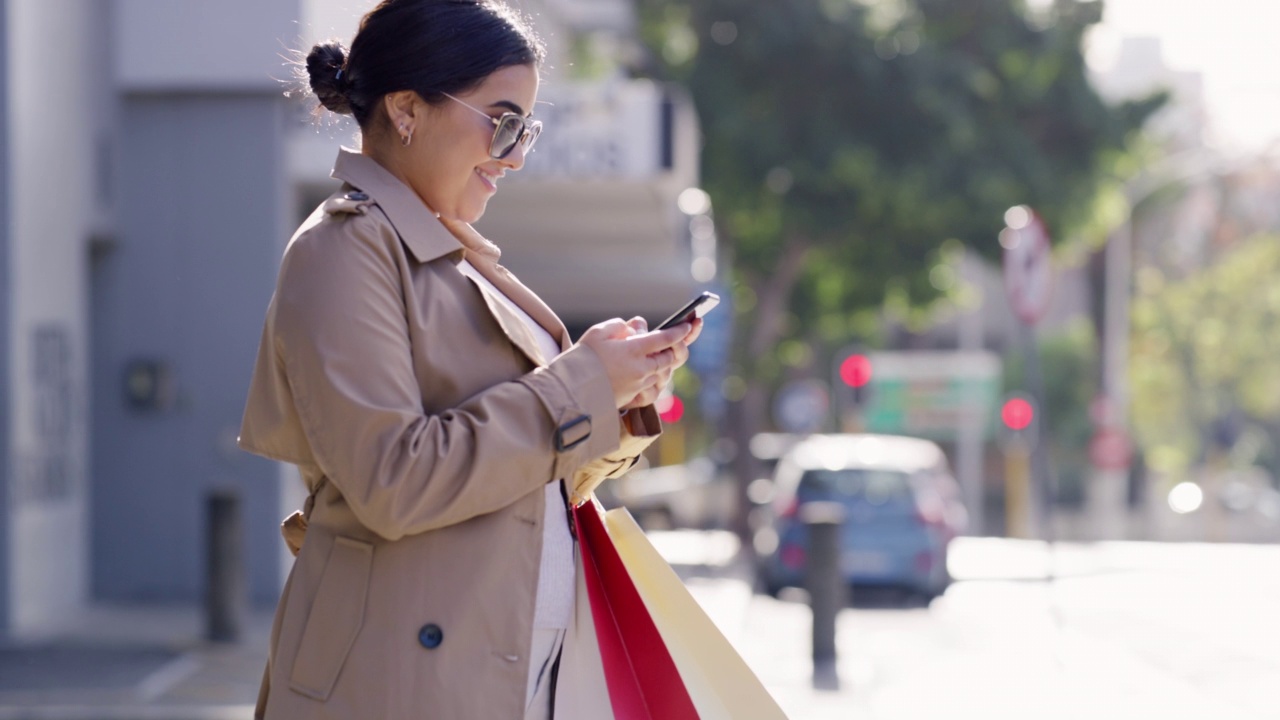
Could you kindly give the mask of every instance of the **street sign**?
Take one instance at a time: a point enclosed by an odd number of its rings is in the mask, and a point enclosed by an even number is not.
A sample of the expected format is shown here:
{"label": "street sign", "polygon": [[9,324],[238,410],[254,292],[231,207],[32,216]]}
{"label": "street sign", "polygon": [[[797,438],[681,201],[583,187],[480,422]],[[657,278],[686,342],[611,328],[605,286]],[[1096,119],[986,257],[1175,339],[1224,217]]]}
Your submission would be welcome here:
{"label": "street sign", "polygon": [[1007,226],[1000,234],[1000,242],[1003,248],[1003,273],[1006,292],[1012,311],[1025,323],[1030,325],[1040,321],[1049,308],[1053,291],[1053,272],[1049,234],[1041,218],[1030,208],[1019,206],[1010,210],[1006,215]]}
{"label": "street sign", "polygon": [[829,407],[829,389],[825,383],[814,379],[789,381],[777,393],[774,404],[774,419],[777,426],[783,431],[796,434],[817,432],[821,430],[826,421]]}
{"label": "street sign", "polygon": [[989,437],[993,429],[993,412],[999,392],[1001,365],[999,357],[987,351],[941,352],[920,351],[868,353],[872,370],[867,388],[871,390],[863,411],[865,429],[870,432],[910,435],[945,441],[955,440],[963,427],[979,427],[981,437]]}
{"label": "street sign", "polygon": [[1099,470],[1125,471],[1129,469],[1132,459],[1132,444],[1128,435],[1123,429],[1116,427],[1102,427],[1097,430],[1089,442],[1088,453],[1092,465]]}

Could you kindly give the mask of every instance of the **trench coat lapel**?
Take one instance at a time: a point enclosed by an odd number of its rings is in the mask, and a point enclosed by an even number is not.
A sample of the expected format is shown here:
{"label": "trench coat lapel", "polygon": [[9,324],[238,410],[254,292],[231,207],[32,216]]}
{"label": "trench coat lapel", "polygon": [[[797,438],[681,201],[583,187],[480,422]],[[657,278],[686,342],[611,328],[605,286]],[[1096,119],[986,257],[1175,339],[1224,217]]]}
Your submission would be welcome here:
{"label": "trench coat lapel", "polygon": [[441,218],[440,223],[449,230],[467,250],[467,256],[473,267],[518,307],[525,312],[553,337],[563,352],[571,345],[566,328],[555,313],[534,293],[516,278],[504,267],[498,263],[502,252],[468,224]]}
{"label": "trench coat lapel", "polygon": [[526,323],[508,308],[506,304],[484,285],[468,277],[468,281],[472,283],[481,294],[490,313],[498,323],[509,340],[535,365],[545,367],[550,359],[544,357],[535,338]]}
{"label": "trench coat lapel", "polygon": [[[551,309],[498,263],[501,250],[468,224],[439,217],[427,207],[413,191],[373,159],[345,148],[339,152],[332,175],[371,197],[395,228],[403,243],[417,261],[425,263],[446,256],[456,263],[465,256],[480,273],[550,334],[563,351],[570,346],[565,327]],[[546,366],[552,358],[544,358],[535,339],[523,321],[489,290],[472,281],[485,299],[486,306],[512,344],[538,366]]]}

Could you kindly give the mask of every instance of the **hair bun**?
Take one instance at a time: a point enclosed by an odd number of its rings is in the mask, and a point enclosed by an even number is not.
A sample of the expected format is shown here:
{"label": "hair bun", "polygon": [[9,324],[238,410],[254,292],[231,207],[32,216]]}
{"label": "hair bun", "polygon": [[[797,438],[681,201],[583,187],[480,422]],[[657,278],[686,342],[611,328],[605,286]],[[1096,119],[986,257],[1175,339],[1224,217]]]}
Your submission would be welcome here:
{"label": "hair bun", "polygon": [[306,58],[306,66],[310,86],[324,108],[339,114],[352,114],[352,107],[348,96],[349,80],[343,72],[346,61],[346,51],[338,42],[326,42],[314,46]]}

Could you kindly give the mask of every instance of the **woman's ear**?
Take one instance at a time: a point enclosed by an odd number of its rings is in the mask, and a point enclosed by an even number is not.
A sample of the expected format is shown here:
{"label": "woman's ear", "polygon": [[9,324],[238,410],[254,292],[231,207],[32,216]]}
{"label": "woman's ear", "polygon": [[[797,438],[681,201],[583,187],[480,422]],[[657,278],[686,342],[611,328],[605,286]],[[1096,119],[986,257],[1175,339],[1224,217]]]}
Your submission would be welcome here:
{"label": "woman's ear", "polygon": [[417,124],[421,119],[421,101],[417,93],[411,90],[404,90],[386,94],[383,99],[385,110],[393,131],[403,138],[412,136]]}

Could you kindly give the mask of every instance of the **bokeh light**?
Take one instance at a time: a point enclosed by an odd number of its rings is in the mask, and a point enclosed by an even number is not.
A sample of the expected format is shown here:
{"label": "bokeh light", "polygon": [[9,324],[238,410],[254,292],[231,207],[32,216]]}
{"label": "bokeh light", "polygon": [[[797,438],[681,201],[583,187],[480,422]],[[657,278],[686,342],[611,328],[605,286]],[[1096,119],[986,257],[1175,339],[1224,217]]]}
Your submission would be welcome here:
{"label": "bokeh light", "polygon": [[1197,484],[1189,481],[1179,483],[1169,492],[1168,501],[1170,507],[1175,513],[1186,514],[1196,511],[1202,506],[1204,498],[1203,492]]}

